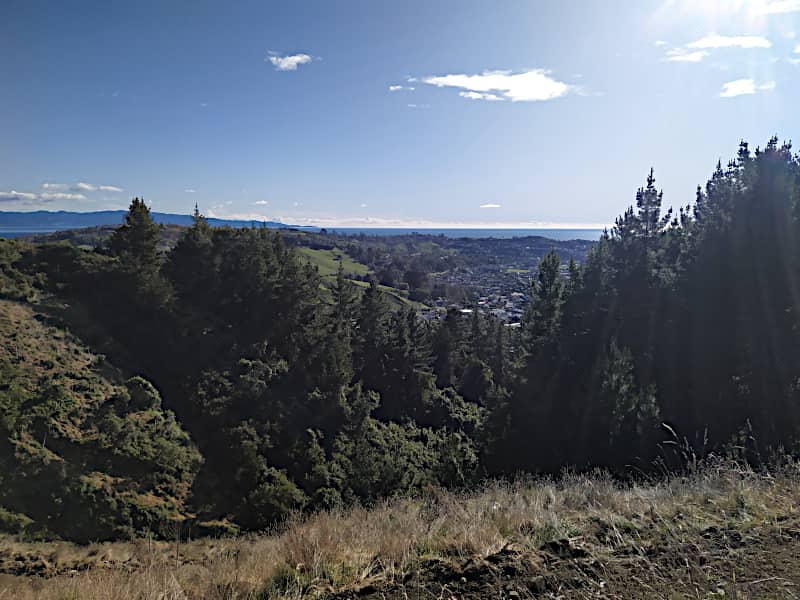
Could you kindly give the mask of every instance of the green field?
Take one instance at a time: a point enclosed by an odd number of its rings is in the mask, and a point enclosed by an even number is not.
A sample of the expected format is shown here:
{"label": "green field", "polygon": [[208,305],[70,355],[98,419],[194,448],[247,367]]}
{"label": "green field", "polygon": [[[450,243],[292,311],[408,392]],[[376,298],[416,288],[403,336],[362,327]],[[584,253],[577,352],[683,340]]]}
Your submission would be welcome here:
{"label": "green field", "polygon": [[299,247],[297,250],[299,254],[318,267],[320,274],[324,277],[336,275],[341,262],[346,275],[358,275],[363,276],[369,274],[370,270],[367,266],[356,261],[344,251],[337,248],[327,250],[321,249],[314,249],[306,247]]}
{"label": "green field", "polygon": [[[419,302],[413,301],[406,297],[405,292],[392,287],[379,284],[377,288],[386,294],[387,298],[391,304],[399,307],[402,306],[408,306],[414,308],[425,308],[425,305]],[[357,280],[350,280],[353,284],[360,288],[367,288],[369,283]]]}
{"label": "green field", "polygon": [[[340,262],[342,265],[345,273],[353,284],[360,288],[365,288],[369,286],[367,282],[350,278],[354,276],[365,276],[371,272],[367,266],[356,261],[345,252],[337,248],[327,250],[304,247],[298,247],[297,252],[318,268],[323,280],[323,286],[326,287],[337,274]],[[386,294],[387,298],[392,305],[398,307],[407,306],[415,308],[422,308],[422,304],[408,299],[403,291],[384,285],[378,285],[379,289]]]}

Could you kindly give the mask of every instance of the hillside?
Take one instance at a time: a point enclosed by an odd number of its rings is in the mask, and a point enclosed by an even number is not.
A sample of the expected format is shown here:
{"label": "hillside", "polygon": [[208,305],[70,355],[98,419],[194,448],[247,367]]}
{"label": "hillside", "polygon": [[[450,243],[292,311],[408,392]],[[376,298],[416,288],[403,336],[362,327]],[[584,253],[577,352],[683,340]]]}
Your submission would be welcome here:
{"label": "hillside", "polygon": [[236,539],[196,541],[180,544],[142,540],[126,543],[94,544],[87,547],[0,541],[0,588],[18,600],[183,598],[187,599],[355,599],[458,598],[467,600],[545,598],[792,598],[800,582],[800,566],[797,549],[800,538],[800,465],[790,462],[770,472],[759,472],[731,463],[709,463],[690,474],[629,486],[616,484],[608,477],[568,475],[556,481],[522,481],[513,485],[493,484],[466,496],[433,489],[419,499],[399,499],[368,510],[357,508],[292,519],[280,534]]}
{"label": "hillside", "polygon": [[3,529],[32,536],[65,537],[76,540],[104,539],[149,531],[169,531],[175,521],[186,519],[184,503],[200,459],[186,435],[169,412],[162,411],[160,395],[150,383],[140,377],[126,379],[102,357],[91,352],[72,334],[50,323],[46,313],[31,306],[0,299],[0,406],[3,416],[0,425],[0,523]]}
{"label": "hillside", "polygon": [[[318,269],[325,288],[329,288],[335,281],[340,263],[345,276],[353,285],[362,290],[369,287],[368,278],[372,273],[369,267],[359,262],[337,247],[329,249],[317,249],[305,246],[297,246],[297,253]],[[415,308],[425,308],[424,304],[410,300],[408,291],[385,285],[379,284],[378,288],[384,293],[388,301],[396,308],[410,307]]]}

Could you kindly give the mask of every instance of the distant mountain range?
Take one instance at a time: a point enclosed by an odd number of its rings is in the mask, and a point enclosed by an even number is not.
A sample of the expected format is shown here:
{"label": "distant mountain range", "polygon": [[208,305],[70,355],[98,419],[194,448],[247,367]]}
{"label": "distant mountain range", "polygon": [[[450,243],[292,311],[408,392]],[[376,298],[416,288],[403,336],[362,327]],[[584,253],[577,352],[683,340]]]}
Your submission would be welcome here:
{"label": "distant mountain range", "polygon": [[[0,211],[0,236],[4,230],[40,232],[65,230],[97,226],[118,225],[122,224],[127,211],[123,210],[108,210],[88,212],[51,211],[11,212]],[[298,226],[290,225],[275,221],[241,220],[230,220],[215,218],[207,218],[209,224],[213,226],[288,228],[309,229],[316,231],[317,227]],[[193,223],[191,215],[151,212],[151,216],[157,223],[188,226]]]}

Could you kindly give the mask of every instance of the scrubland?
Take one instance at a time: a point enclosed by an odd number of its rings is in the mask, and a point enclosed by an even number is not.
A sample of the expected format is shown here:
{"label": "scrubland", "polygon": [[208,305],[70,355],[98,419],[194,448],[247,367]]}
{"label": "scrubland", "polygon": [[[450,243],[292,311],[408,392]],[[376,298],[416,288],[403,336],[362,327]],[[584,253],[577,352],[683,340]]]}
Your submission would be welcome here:
{"label": "scrubland", "polygon": [[732,463],[710,461],[692,472],[635,483],[620,483],[601,473],[505,483],[495,482],[468,494],[431,489],[416,498],[396,498],[368,508],[359,507],[292,518],[275,531],[241,538],[159,541],[149,539],[78,546],[65,543],[24,542],[6,537],[0,546],[0,598],[63,600],[135,599],[356,598],[792,598],[800,594],[800,464],[789,462],[771,470],[755,470]]}

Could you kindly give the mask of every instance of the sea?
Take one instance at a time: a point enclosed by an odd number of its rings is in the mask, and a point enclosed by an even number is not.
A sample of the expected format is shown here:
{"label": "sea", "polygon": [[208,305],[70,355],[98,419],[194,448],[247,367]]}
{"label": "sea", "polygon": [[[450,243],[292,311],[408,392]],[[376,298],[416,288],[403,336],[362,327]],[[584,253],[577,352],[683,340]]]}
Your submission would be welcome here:
{"label": "sea", "polygon": [[603,232],[603,229],[558,229],[554,228],[542,229],[489,229],[485,228],[441,229],[383,228],[327,228],[328,233],[355,235],[394,236],[415,234],[441,236],[452,238],[486,238],[507,239],[522,237],[538,236],[561,241],[577,239],[595,241],[599,240]]}
{"label": "sea", "polygon": [[[595,241],[599,239],[603,230],[599,229],[509,229],[466,228],[460,229],[391,228],[327,228],[327,233],[333,233],[350,235],[393,236],[410,235],[415,234],[441,236],[452,238],[484,238],[507,239],[518,237],[538,236],[561,241],[577,239]],[[64,228],[45,228],[13,229],[0,227],[0,237],[7,238],[22,237],[55,232]]]}

